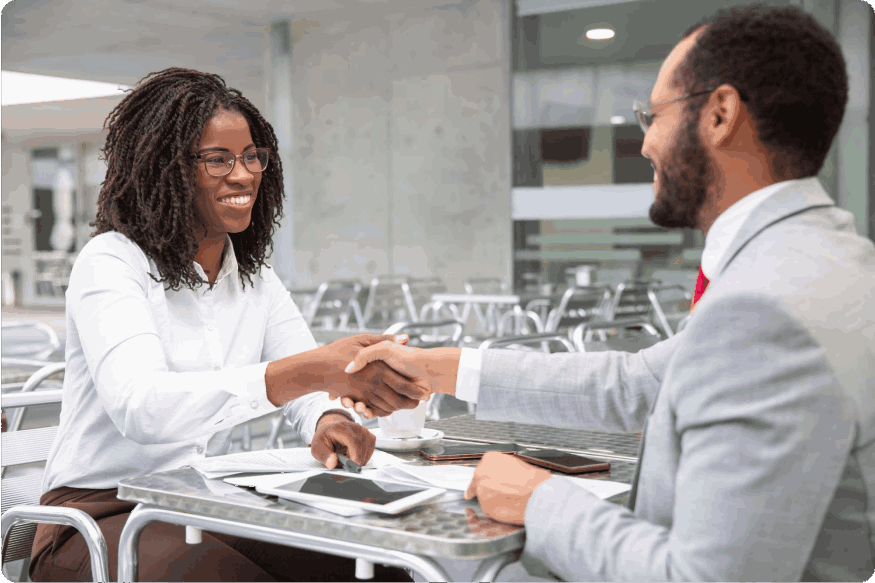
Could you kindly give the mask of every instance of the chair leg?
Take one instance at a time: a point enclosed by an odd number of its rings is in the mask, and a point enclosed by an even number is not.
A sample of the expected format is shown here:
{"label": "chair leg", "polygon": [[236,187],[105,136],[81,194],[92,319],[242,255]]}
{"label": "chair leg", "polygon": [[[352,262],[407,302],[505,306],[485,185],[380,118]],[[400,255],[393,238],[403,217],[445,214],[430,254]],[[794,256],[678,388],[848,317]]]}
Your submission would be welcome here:
{"label": "chair leg", "polygon": [[241,446],[243,451],[251,451],[251,427],[248,423],[243,425],[241,429]]}

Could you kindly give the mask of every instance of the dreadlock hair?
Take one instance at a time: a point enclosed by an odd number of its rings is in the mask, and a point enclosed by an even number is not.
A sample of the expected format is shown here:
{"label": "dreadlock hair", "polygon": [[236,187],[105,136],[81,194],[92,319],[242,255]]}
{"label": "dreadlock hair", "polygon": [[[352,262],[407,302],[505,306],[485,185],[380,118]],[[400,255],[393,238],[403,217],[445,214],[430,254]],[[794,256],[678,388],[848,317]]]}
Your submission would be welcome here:
{"label": "dreadlock hair", "polygon": [[725,83],[734,87],[745,102],[756,128],[758,139],[773,156],[773,172],[783,179],[813,176],[819,172],[841,123],[847,102],[848,82],[844,58],[836,39],[810,15],[795,7],[771,7],[755,5],[723,9],[686,30],[684,39],[700,31],[694,47],[677,70],[673,84],[684,91],[693,91]]}
{"label": "dreadlock hair", "polygon": [[242,283],[258,272],[273,248],[272,237],[282,215],[283,182],[276,138],[272,128],[259,112],[238,90],[228,87],[220,76],[189,69],[173,67],[146,75],[111,112],[104,123],[108,133],[103,152],[109,166],[99,194],[94,236],[109,231],[117,231],[136,243],[157,265],[161,278],[151,277],[174,291],[184,287],[193,289],[205,282],[192,267],[198,248],[198,231],[203,225],[195,206],[197,161],[192,159],[208,122],[217,111],[224,110],[239,113],[247,120],[255,146],[271,148],[271,160],[263,173],[248,228],[239,233],[230,233]]}

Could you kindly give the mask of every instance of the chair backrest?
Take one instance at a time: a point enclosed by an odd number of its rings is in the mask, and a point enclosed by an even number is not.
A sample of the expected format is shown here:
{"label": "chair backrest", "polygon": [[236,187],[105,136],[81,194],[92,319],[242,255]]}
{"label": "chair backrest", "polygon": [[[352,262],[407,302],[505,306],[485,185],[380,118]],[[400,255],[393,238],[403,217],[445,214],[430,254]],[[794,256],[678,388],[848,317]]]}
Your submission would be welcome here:
{"label": "chair backrest", "polygon": [[465,292],[471,294],[503,294],[508,293],[509,288],[507,284],[502,278],[496,277],[476,277],[467,279],[464,285]]}
{"label": "chair backrest", "polygon": [[407,276],[398,276],[386,275],[372,279],[369,288],[363,316],[364,326],[369,329],[384,329],[393,324],[400,321],[416,321],[418,316],[411,308],[408,302],[408,295],[404,288],[407,281]]}
{"label": "chair backrest", "polygon": [[[550,342],[561,344],[567,352],[576,352],[575,346],[568,338],[566,334],[555,332],[544,332],[534,334],[502,337],[489,339],[483,342],[479,345],[479,349],[493,349],[500,348],[530,351],[535,351],[550,352]],[[539,348],[534,348],[530,345],[537,345]]]}
{"label": "chair backrest", "polygon": [[605,319],[606,315],[611,304],[612,294],[610,288],[605,285],[596,285],[592,286],[569,287],[562,296],[558,305],[549,313],[545,326],[545,331],[553,331],[572,328],[581,323]]}
{"label": "chair backrest", "polygon": [[[571,337],[573,344],[579,352],[591,352],[609,350],[617,350],[627,352],[634,352],[651,346],[661,341],[663,337],[655,326],[646,318],[632,318],[618,320],[583,323],[578,325],[572,332]],[[599,334],[599,341],[591,339],[594,334]]]}
{"label": "chair backrest", "polygon": [[424,277],[420,278],[409,278],[404,287],[405,291],[407,295],[408,309],[415,313],[415,322],[425,318],[424,308],[432,301],[431,299],[434,294],[449,292],[446,284],[438,277]]}
{"label": "chair backrest", "polygon": [[[7,468],[46,461],[58,430],[56,426],[5,432],[0,440],[0,465],[3,469],[1,510],[4,514],[11,507],[21,505],[38,505],[41,492],[44,468],[28,467],[23,475],[12,477],[5,477]],[[10,532],[8,540],[3,549],[2,562],[5,563],[30,557],[36,527],[35,523],[15,525]],[[3,410],[34,405],[61,402],[62,390],[47,390],[42,391],[4,395],[1,403]]]}
{"label": "chair backrest", "polygon": [[399,322],[386,329],[384,334],[394,334],[405,333],[410,336],[409,345],[424,348],[447,347],[461,347],[464,324],[459,320],[446,320],[423,322]]}
{"label": "chair backrest", "polygon": [[362,329],[364,324],[358,301],[358,297],[361,290],[361,283],[357,280],[329,280],[319,286],[313,299],[304,315],[309,326],[330,329],[345,329],[349,326],[350,320],[354,316],[357,328]]}
{"label": "chair backrest", "polygon": [[680,284],[658,284],[650,286],[650,297],[656,319],[666,335],[670,337],[681,330],[681,321],[690,314],[690,308],[692,300],[692,292]]}
{"label": "chair backrest", "polygon": [[300,288],[291,287],[288,290],[294,302],[306,319],[308,311],[313,308],[312,304],[318,291],[318,287]]}
{"label": "chair backrest", "polygon": [[610,320],[634,318],[652,320],[653,314],[653,307],[649,294],[649,289],[652,282],[644,281],[628,281],[618,285],[605,318]]}
{"label": "chair backrest", "polygon": [[0,330],[2,330],[2,355],[7,356],[13,356],[30,358],[40,360],[45,359],[63,347],[54,329],[44,322],[37,320],[28,320],[26,321],[5,321],[0,324]]}

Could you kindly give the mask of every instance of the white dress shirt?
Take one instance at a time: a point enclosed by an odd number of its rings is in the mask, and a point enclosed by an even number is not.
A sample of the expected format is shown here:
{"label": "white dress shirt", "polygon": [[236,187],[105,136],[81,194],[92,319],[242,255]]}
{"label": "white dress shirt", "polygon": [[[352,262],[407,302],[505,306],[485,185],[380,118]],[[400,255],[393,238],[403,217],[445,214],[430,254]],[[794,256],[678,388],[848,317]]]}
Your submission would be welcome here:
{"label": "white dress shirt", "polygon": [[[716,275],[716,270],[732,242],[746,220],[760,204],[791,181],[783,181],[752,192],[735,203],[718,216],[708,232],[702,256],[702,270],[710,282]],[[481,353],[480,349],[463,348],[461,355],[456,384],[456,398],[476,404],[479,392],[479,382],[481,367]]]}
{"label": "white dress shirt", "polygon": [[[63,486],[83,488],[115,488],[123,478],[181,467],[206,456],[227,453],[233,426],[277,410],[266,398],[265,371],[269,362],[318,347],[303,318],[274,271],[266,265],[243,286],[229,236],[222,266],[212,291],[206,283],[192,289],[169,290],[149,276],[159,274],[155,263],[134,243],[118,232],[109,232],[94,237],[86,244],[75,261],[66,295],[66,366],[59,431],[47,462],[43,492]],[[326,411],[340,407],[323,392],[309,394],[284,405],[284,413],[307,444],[312,440],[318,418]],[[207,279],[200,265],[195,263],[197,274]]]}

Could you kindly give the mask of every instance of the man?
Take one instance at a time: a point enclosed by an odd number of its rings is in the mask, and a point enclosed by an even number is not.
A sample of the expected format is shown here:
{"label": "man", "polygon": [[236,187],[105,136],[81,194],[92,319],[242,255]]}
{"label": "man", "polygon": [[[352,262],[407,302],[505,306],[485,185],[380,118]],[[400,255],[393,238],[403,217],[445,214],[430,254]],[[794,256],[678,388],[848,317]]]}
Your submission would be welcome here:
{"label": "man", "polygon": [[684,332],[639,353],[548,354],[450,349],[421,350],[380,344],[362,350],[347,371],[378,359],[433,389],[477,402],[477,418],[620,431],[644,430],[640,462],[628,509],[597,499],[571,478],[556,476],[504,454],[487,454],[480,463],[468,491],[492,519],[526,526],[525,555],[566,580],[866,580],[875,570],[875,293],[875,246],[854,232],[852,215],[837,208],[815,177],[841,122],[847,98],[847,78],[840,50],[831,35],[800,9],[753,7],[724,10],[689,31],[664,62],[651,96],[652,106],[639,117],[647,129],[643,150],[655,168],[653,222],[668,227],[697,227],[707,235],[700,286],[709,285]]}

